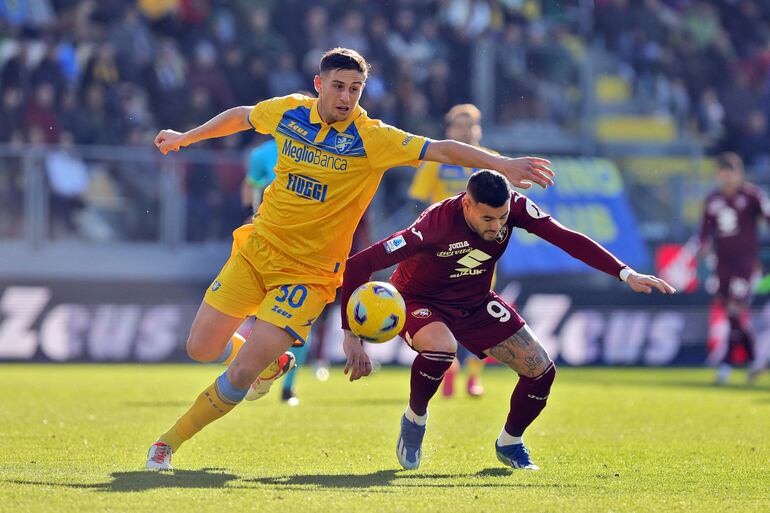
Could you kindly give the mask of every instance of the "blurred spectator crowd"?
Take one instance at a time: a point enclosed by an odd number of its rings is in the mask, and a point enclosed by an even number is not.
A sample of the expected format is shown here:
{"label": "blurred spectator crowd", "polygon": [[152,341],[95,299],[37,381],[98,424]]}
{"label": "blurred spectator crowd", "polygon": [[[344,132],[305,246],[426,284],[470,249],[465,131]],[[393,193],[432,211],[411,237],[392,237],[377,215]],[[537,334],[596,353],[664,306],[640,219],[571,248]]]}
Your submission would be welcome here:
{"label": "blurred spectator crowd", "polygon": [[[770,112],[770,0],[598,0],[591,2],[569,0],[177,0],[0,0],[0,144],[59,143],[61,154],[47,163],[48,184],[61,189],[65,199],[54,203],[65,214],[64,230],[68,230],[94,175],[70,149],[75,145],[150,146],[159,128],[189,129],[227,108],[311,87],[321,53],[335,46],[355,47],[373,66],[362,103],[372,116],[426,136],[443,136],[442,115],[455,103],[471,101],[479,57],[477,43],[481,35],[491,35],[496,108],[486,118],[501,124],[523,119],[578,128],[581,96],[580,66],[592,49],[603,48],[604,65],[627,78],[641,111],[671,113],[686,132],[699,138],[715,150],[731,148],[742,154],[749,164],[763,163],[769,150],[768,119]],[[192,222],[191,241],[221,236],[226,228],[204,228],[216,201],[209,197],[212,189],[234,199],[244,168],[227,162],[214,171],[204,164],[197,173],[187,173],[185,185],[191,211],[204,224]],[[111,168],[103,172],[113,188],[144,192],[148,206],[157,204],[158,190],[149,193],[127,170],[122,175]],[[257,142],[252,133],[208,143],[218,149],[237,150]],[[236,209],[213,216],[227,227],[237,214]],[[143,230],[139,238],[157,235],[157,227]],[[0,176],[0,196],[9,190]]]}
{"label": "blurred spectator crowd", "polygon": [[708,1],[682,0],[597,0],[594,34],[619,61],[625,74],[631,79],[636,97],[650,110],[673,114],[688,133],[697,134],[712,151],[734,150],[741,154],[749,165],[767,167],[767,157],[770,152],[770,136],[767,125],[770,114],[770,2],[763,0],[730,0]]}

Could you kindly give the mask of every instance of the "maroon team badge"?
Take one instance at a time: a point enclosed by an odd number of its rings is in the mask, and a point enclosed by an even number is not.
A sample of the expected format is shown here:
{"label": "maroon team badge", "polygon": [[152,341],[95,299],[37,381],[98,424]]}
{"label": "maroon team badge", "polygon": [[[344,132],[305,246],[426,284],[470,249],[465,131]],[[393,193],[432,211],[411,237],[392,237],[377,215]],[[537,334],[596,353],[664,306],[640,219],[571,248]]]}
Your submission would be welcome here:
{"label": "maroon team badge", "polygon": [[495,238],[495,241],[501,244],[506,240],[508,233],[508,229],[507,225],[503,225],[502,227]]}
{"label": "maroon team badge", "polygon": [[412,315],[417,318],[426,318],[432,315],[432,313],[429,309],[425,308],[421,308],[412,312]]}

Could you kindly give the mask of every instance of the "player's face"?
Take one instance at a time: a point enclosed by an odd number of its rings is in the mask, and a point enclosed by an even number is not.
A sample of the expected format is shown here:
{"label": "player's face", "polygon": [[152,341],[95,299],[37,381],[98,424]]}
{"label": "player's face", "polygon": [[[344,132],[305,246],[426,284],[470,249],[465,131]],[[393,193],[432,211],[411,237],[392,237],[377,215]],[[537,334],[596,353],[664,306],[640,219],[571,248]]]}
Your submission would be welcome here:
{"label": "player's face", "polygon": [[494,240],[506,222],[508,218],[510,210],[510,201],[508,201],[502,206],[496,208],[486,204],[477,202],[467,195],[463,199],[463,204],[464,214],[466,221],[473,231],[477,233],[481,238],[487,241]]}
{"label": "player's face", "polygon": [[315,75],[314,84],[318,94],[318,106],[321,117],[326,123],[330,124],[347,119],[350,114],[357,106],[366,82],[363,73],[353,70],[338,69],[325,72],[321,76]]}
{"label": "player's face", "polygon": [[743,181],[743,173],[741,170],[737,170],[727,167],[725,168],[720,168],[717,170],[716,177],[720,187],[720,190],[728,194],[735,192],[741,185]]}
{"label": "player's face", "polygon": [[450,139],[468,144],[476,145],[480,142],[481,136],[481,126],[477,123],[469,116],[464,114],[456,116],[448,126],[447,125],[446,134],[447,138]]}

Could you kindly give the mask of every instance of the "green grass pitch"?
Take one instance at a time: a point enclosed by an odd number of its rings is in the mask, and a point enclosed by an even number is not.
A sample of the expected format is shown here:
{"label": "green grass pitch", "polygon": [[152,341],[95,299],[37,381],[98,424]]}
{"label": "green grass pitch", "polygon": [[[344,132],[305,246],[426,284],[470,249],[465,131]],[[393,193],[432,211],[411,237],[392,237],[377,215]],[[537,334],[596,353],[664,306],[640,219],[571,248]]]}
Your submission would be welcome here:
{"label": "green grass pitch", "polygon": [[420,470],[401,471],[394,454],[397,430],[408,392],[408,369],[386,369],[365,380],[350,384],[337,367],[328,382],[319,382],[304,368],[297,381],[302,404],[294,409],[278,403],[276,390],[259,402],[242,404],[226,417],[208,427],[174,456],[175,472],[157,473],[142,470],[147,449],[219,372],[214,366],[190,365],[4,365],[0,367],[0,511],[123,511],[130,512],[187,511],[323,511],[338,512],[507,511],[634,512],[657,511],[770,511],[770,378],[766,374],[753,389],[742,385],[743,373],[736,374],[734,385],[719,389],[709,385],[713,374],[708,370],[560,369],[547,409],[525,435],[540,472],[508,471],[497,462],[492,446],[506,415],[514,374],[502,368],[490,369],[483,378],[488,393],[478,401],[461,394],[453,400],[434,399]]}

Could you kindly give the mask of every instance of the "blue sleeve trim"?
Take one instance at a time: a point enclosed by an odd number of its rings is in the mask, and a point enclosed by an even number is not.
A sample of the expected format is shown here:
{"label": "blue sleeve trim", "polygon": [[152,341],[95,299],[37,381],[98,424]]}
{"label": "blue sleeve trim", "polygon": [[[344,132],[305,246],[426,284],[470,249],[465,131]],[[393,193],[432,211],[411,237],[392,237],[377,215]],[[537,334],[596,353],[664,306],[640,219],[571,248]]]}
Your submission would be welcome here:
{"label": "blue sleeve trim", "polygon": [[428,139],[423,146],[418,159],[421,160],[423,160],[424,156],[431,141],[432,140]]}
{"label": "blue sleeve trim", "polygon": [[247,120],[248,124],[252,127],[253,130],[257,131],[256,127],[253,125],[250,119],[251,110],[250,112],[247,116]]}
{"label": "blue sleeve trim", "polygon": [[335,273],[339,271],[340,267],[340,262],[337,262],[335,265],[334,270],[333,272]]}
{"label": "blue sleeve trim", "polygon": [[306,340],[297,333],[290,327],[286,325],[283,329],[288,333],[293,336],[304,345]]}

